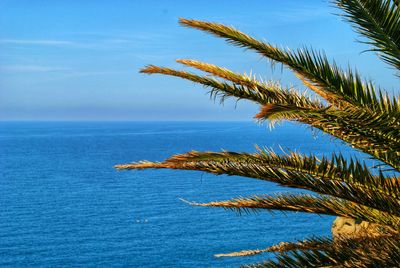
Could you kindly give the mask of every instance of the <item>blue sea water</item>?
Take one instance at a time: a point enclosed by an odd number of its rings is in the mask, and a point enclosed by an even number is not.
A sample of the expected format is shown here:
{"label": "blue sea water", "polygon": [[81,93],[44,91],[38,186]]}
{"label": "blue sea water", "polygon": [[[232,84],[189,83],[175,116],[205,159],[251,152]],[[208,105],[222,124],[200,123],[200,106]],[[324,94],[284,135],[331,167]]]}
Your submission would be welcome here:
{"label": "blue sea water", "polygon": [[255,152],[254,145],[267,146],[279,150],[279,146],[304,152],[313,152],[320,155],[349,149],[321,133],[316,136],[307,128],[289,124],[278,126],[271,131],[267,127],[247,122],[3,122],[0,125],[0,176],[0,267],[193,267],[237,267],[242,264],[259,262],[270,255],[241,258],[215,258],[213,254],[265,247],[281,241],[290,241],[316,235],[329,235],[333,217],[298,213],[263,212],[258,214],[238,215],[234,212],[216,208],[193,207],[179,200],[183,198],[191,201],[206,202],[256,194],[270,194],[293,191],[293,189],[280,187],[275,184],[241,177],[218,176],[191,171],[154,170],[136,171],[117,171],[112,167],[117,164],[146,159],[160,161],[173,154],[196,150],[227,150]]}

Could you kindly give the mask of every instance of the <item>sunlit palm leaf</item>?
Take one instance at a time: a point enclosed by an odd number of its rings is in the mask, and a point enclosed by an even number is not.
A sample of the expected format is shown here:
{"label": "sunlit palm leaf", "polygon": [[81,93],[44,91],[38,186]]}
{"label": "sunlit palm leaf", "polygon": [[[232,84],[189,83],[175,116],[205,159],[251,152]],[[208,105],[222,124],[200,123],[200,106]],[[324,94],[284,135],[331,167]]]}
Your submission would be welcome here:
{"label": "sunlit palm leaf", "polygon": [[273,252],[277,252],[282,253],[295,250],[323,249],[327,247],[331,247],[333,242],[331,238],[314,238],[310,239],[306,239],[302,241],[294,242],[282,242],[276,245],[271,246],[264,249],[244,250],[237,252],[226,253],[220,254],[216,254],[215,257],[239,257],[255,255],[260,254]]}
{"label": "sunlit palm leaf", "polygon": [[319,196],[285,194],[287,195],[265,196],[253,196],[245,198],[241,197],[224,201],[218,201],[206,203],[202,203],[190,202],[191,205],[207,207],[221,207],[227,209],[234,210],[240,213],[256,212],[262,210],[269,210],[290,211],[329,215],[336,216],[350,217],[356,219],[389,226],[396,230],[398,230],[400,226],[400,218],[391,214],[372,209],[355,203],[336,198]]}
{"label": "sunlit palm leaf", "polygon": [[249,86],[247,79],[242,76],[235,74],[237,77],[234,82],[239,82],[236,83],[221,81],[208,76],[202,76],[183,71],[180,71],[169,68],[150,65],[140,71],[143,73],[150,74],[161,74],[179,77],[202,85],[211,89],[211,95],[215,97],[220,96],[222,100],[227,97],[234,97],[238,99],[245,99],[253,101],[260,104],[275,103],[281,103],[295,105],[299,107],[312,108],[319,108],[323,107],[321,103],[315,100],[313,101],[308,98],[288,89],[283,89],[278,83],[255,83],[251,86]]}
{"label": "sunlit palm leaf", "polygon": [[227,97],[231,96],[241,99],[247,99],[265,105],[258,118],[273,119],[283,119],[296,120],[303,123],[308,124],[347,142],[364,152],[372,154],[380,160],[396,168],[400,168],[400,144],[399,140],[400,126],[400,121],[396,114],[392,115],[382,111],[377,112],[356,108],[348,108],[344,111],[331,108],[324,108],[320,102],[308,98],[293,91],[282,89],[279,85],[271,83],[262,83],[248,77],[234,73],[224,68],[208,64],[186,60],[181,62],[215,74],[231,81],[230,83],[217,80],[211,77],[203,76],[163,67],[149,66],[140,71],[151,75],[155,73],[180,77],[203,85],[211,88],[211,94],[215,96],[219,95],[223,101]]}
{"label": "sunlit palm leaf", "polygon": [[311,88],[328,101],[339,107],[345,107],[349,105],[362,106],[368,106],[377,109],[386,110],[388,105],[382,100],[378,98],[375,92],[379,92],[375,89],[371,83],[365,83],[357,73],[350,71],[344,72],[334,63],[329,63],[325,55],[305,48],[294,52],[277,48],[267,43],[261,42],[231,27],[216,23],[199,21],[195,20],[179,19],[182,25],[202,30],[223,38],[227,39],[229,43],[254,50],[273,61],[281,63],[287,66],[310,84],[315,85]]}
{"label": "sunlit palm leaf", "polygon": [[319,160],[313,156],[308,157],[293,153],[285,156],[279,156],[272,152],[263,151],[258,154],[251,154],[227,152],[217,153],[208,152],[204,153],[196,152],[175,156],[161,163],[142,162],[117,166],[117,168],[124,169],[163,168],[206,171],[211,173],[243,176],[275,182],[285,186],[305,189],[324,194],[342,198],[384,211],[393,213],[400,216],[399,206],[400,200],[398,194],[399,184],[387,184],[385,178],[371,175],[366,167],[357,161],[352,160],[349,166],[342,156],[334,156],[332,161],[325,159]]}
{"label": "sunlit palm leaf", "polygon": [[334,136],[350,144],[354,147],[374,156],[378,159],[400,171],[400,117],[395,118],[384,113],[378,113],[368,112],[362,109],[347,108],[349,109],[339,111],[331,108],[325,109],[305,109],[301,106],[297,110],[295,106],[286,106],[282,105],[268,104],[263,107],[260,113],[256,115],[256,118],[264,120],[291,120],[296,121],[310,125]]}

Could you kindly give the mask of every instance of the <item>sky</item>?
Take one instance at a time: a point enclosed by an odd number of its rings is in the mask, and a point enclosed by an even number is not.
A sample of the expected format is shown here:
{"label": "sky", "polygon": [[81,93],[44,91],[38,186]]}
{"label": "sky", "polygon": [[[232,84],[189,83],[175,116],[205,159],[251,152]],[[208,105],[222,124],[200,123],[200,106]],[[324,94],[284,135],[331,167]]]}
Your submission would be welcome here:
{"label": "sky", "polygon": [[218,22],[232,26],[257,38],[285,48],[294,49],[305,46],[325,51],[327,55],[345,69],[349,67],[356,68],[365,77],[393,94],[398,86],[393,70],[383,63],[373,53],[360,53],[369,47],[354,40],[361,39],[339,15],[340,11],[327,0],[262,0],[244,1],[228,0],[212,1],[208,0],[196,1],[179,0],[89,1],[0,0],[0,120],[138,120],[142,121],[165,120],[203,121],[216,120],[251,120],[259,107],[252,103],[244,101],[228,101],[223,105],[210,100],[207,89],[187,81],[159,75],[146,75],[138,73],[141,67],[151,64],[189,70],[175,62],[176,59],[195,59],[223,66],[238,72],[252,73],[267,80],[279,80],[283,86],[293,86],[303,91],[303,86],[289,71],[279,68],[271,68],[269,61],[252,52],[228,44],[222,40],[193,29],[189,29],[178,25],[179,17]]}

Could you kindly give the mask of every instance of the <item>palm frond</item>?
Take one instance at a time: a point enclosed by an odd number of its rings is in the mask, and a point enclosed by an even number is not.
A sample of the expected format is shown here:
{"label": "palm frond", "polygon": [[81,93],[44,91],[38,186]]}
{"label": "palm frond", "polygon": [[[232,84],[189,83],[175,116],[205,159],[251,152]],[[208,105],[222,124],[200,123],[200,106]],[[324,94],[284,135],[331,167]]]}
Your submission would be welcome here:
{"label": "palm frond", "polygon": [[264,105],[260,113],[255,117],[262,120],[291,120],[310,125],[346,142],[366,153],[370,154],[399,171],[400,167],[400,114],[392,116],[384,113],[368,111],[364,109],[354,109],[350,108],[340,111],[336,109],[329,108],[317,110],[318,109],[304,109],[302,106],[299,110],[294,106],[288,106],[270,104]]}
{"label": "palm frond", "polygon": [[[235,97],[239,99],[247,99],[260,104],[266,104],[270,103],[291,105],[305,109],[316,109],[324,107],[319,101],[311,99],[292,90],[282,88],[278,83],[266,82],[261,83],[243,75],[237,74],[223,68],[209,64],[202,63],[201,68],[205,69],[206,66],[221,77],[223,76],[232,82],[221,81],[209,76],[202,76],[183,71],[180,71],[164,67],[160,67],[151,65],[141,70],[142,73],[151,74],[161,74],[179,77],[202,85],[211,89],[210,93],[212,97],[221,97],[221,102],[227,97]],[[188,61],[179,61],[183,63],[188,64]]]}
{"label": "palm frond", "polygon": [[216,23],[200,21],[196,20],[180,19],[180,23],[185,26],[195,28],[226,39],[229,43],[254,50],[275,62],[281,63],[288,67],[309,84],[314,86],[310,88],[337,107],[347,107],[348,105],[361,106],[367,106],[373,109],[387,110],[387,105],[385,101],[379,99],[379,91],[375,89],[371,83],[364,82],[356,72],[350,71],[344,72],[334,63],[330,63],[324,54],[304,48],[295,52],[288,50],[280,49],[270,44],[259,41],[231,27]]}
{"label": "palm frond", "polygon": [[380,160],[396,168],[400,168],[400,144],[399,140],[400,126],[400,121],[396,112],[393,116],[387,113],[370,111],[365,109],[349,108],[343,112],[333,108],[326,108],[319,102],[290,90],[282,89],[279,85],[271,83],[262,83],[246,76],[234,73],[224,68],[196,61],[180,60],[180,62],[214,74],[230,80],[232,83],[217,80],[213,78],[194,74],[163,67],[149,66],[141,70],[143,73],[152,74],[156,73],[181,77],[211,88],[211,96],[220,96],[222,101],[227,97],[231,96],[241,99],[247,99],[264,105],[263,110],[257,117],[271,120],[284,119],[295,120],[308,124],[347,142],[364,152],[372,154]]}
{"label": "palm frond", "polygon": [[314,268],[339,268],[346,267],[338,264],[333,258],[333,260],[323,252],[319,251],[309,251],[299,252],[295,251],[290,254],[283,254],[276,257],[277,260],[269,260],[262,263],[251,265],[247,265],[242,267],[251,268],[296,268],[300,267],[309,268],[313,267]]}
{"label": "palm frond", "polygon": [[161,163],[143,162],[115,166],[119,169],[169,168],[170,169],[197,170],[211,173],[242,176],[264,180],[278,183],[284,186],[305,189],[318,193],[342,198],[380,210],[390,212],[400,216],[398,209],[400,202],[400,182],[396,181],[392,182],[388,180],[381,174],[377,176],[372,175],[366,166],[360,162],[351,158],[348,162],[342,155],[333,155],[332,161],[325,158],[319,159],[314,156],[307,156],[294,153],[280,156],[271,151],[262,150],[258,153],[254,154],[227,152],[216,153],[212,152],[192,152],[170,158]]}
{"label": "palm frond", "polygon": [[250,76],[236,73],[226,68],[221,67],[216,65],[199,61],[188,59],[178,59],[177,62],[203,71],[222,78],[233,82],[239,84],[252,88],[261,88],[270,87],[270,85],[264,85],[254,78]]}
{"label": "palm frond", "polygon": [[246,250],[235,252],[219,254],[216,254],[215,257],[239,257],[250,256],[265,253],[273,252],[277,252],[282,253],[295,250],[304,250],[317,249],[321,249],[332,246],[333,241],[329,238],[312,238],[310,239],[306,239],[302,241],[292,242],[282,242],[278,244],[262,249]]}
{"label": "palm frond", "polygon": [[[321,97],[315,98],[297,92],[291,88],[284,88],[278,83],[260,80],[251,75],[236,73],[225,68],[208,63],[186,59],[176,60],[182,64],[206,73],[199,75],[194,73],[150,65],[140,71],[144,73],[169,75],[182,78],[202,85],[210,90],[211,97],[219,97],[222,103],[226,97],[250,100],[263,106],[256,118],[262,121],[290,120],[311,126],[342,140],[379,161],[378,166],[391,166],[393,173],[369,167],[363,161],[345,157],[341,154],[333,154],[331,158],[307,155],[291,152],[279,155],[268,149],[258,149],[257,153],[213,152],[191,152],[174,156],[162,162],[143,161],[114,166],[119,169],[136,169],[161,168],[202,171],[215,174],[236,175],[277,183],[283,186],[308,190],[320,195],[298,194],[262,195],[205,203],[187,202],[192,205],[207,207],[221,207],[239,212],[255,212],[263,210],[273,210],[312,213],[350,218],[354,220],[375,223],[356,235],[346,237],[333,231],[335,238],[312,238],[300,241],[282,243],[263,249],[249,250],[217,255],[217,257],[230,256],[248,256],[273,251],[277,258],[251,267],[397,267],[400,259],[400,177],[396,177],[400,171],[400,98],[390,96],[369,81],[362,79],[358,72],[351,70],[343,70],[323,53],[309,48],[303,48],[294,51],[277,47],[269,43],[260,41],[231,27],[216,23],[184,19],[180,19],[181,25],[197,29],[225,39],[228,43],[255,51],[275,63],[280,63],[292,71],[309,88]],[[398,0],[333,0],[345,13],[344,17],[355,26],[356,30],[367,39],[366,43],[387,63],[400,71],[400,5]]]}
{"label": "palm frond", "polygon": [[400,227],[400,218],[389,213],[376,210],[355,203],[332,197],[314,196],[304,194],[298,195],[290,194],[282,195],[270,196],[266,195],[262,196],[241,197],[229,200],[203,203],[190,202],[191,205],[206,207],[221,207],[223,208],[237,211],[239,214],[243,212],[247,213],[260,211],[261,210],[269,210],[290,211],[339,216],[352,218],[363,221],[366,221],[389,226],[396,230]]}
{"label": "palm frond", "polygon": [[340,237],[333,239],[330,237],[314,237],[302,240],[303,241],[287,242],[280,242],[279,244],[273,245],[263,249],[248,250],[244,250],[236,252],[227,253],[221,254],[216,254],[215,257],[240,257],[249,256],[266,253],[277,253],[284,254],[291,251],[322,250],[326,250],[335,247],[340,248],[344,245],[350,245],[358,245],[361,243],[369,243],[374,240],[379,239],[379,240],[389,238],[387,239],[391,239],[399,237],[400,235],[397,231],[393,233],[386,233],[371,235],[365,232],[363,235],[349,238]]}
{"label": "palm frond", "polygon": [[370,40],[363,42],[375,47],[370,50],[378,52],[378,54],[384,61],[393,66],[400,72],[400,11],[397,6],[398,2],[396,4],[392,4],[390,0],[335,0],[336,4],[347,13],[343,15],[343,16],[354,25],[355,29],[363,36]]}
{"label": "palm frond", "polygon": [[400,237],[398,234],[389,236],[385,235],[377,237],[360,237],[356,239],[345,239],[333,242],[328,240],[321,239],[321,243],[324,244],[323,248],[315,249],[298,249],[291,252],[277,255],[276,260],[270,260],[259,264],[246,266],[246,267],[263,268],[291,267],[295,268],[300,267],[346,267],[350,268],[355,267],[365,268],[370,267],[398,267],[398,261],[400,257],[400,245],[398,242]]}
{"label": "palm frond", "polygon": [[243,86],[239,86],[216,80],[216,79],[204,76],[197,75],[192,73],[182,71],[178,71],[170,68],[154,66],[155,65],[150,65],[145,68],[141,70],[141,73],[151,74],[155,74],[155,73],[173,76],[179,77],[194,82],[201,84],[206,87],[213,88],[210,92],[211,96],[215,98],[219,95],[222,103],[225,98],[234,96],[239,99],[247,99],[253,101],[257,103],[266,103],[265,98],[269,98],[263,94],[249,90]]}

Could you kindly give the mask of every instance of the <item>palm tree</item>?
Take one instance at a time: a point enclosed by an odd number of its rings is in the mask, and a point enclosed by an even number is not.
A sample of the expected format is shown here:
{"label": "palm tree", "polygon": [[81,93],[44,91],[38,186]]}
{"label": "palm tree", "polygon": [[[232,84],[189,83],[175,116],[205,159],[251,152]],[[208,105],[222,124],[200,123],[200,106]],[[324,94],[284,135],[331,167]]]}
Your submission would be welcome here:
{"label": "palm tree", "polygon": [[[203,71],[208,75],[199,75],[189,72],[150,65],[140,71],[147,74],[161,74],[179,77],[204,85],[213,97],[247,99],[261,105],[260,112],[255,116],[258,120],[274,122],[281,120],[288,120],[311,126],[344,141],[352,147],[371,156],[380,164],[370,168],[364,160],[338,154],[320,158],[291,151],[279,154],[267,149],[258,148],[257,153],[215,152],[200,152],[194,151],[174,156],[162,162],[151,162],[145,161],[115,166],[119,169],[134,169],[161,168],[203,171],[216,174],[236,175],[274,182],[284,186],[309,190],[316,194],[289,194],[242,197],[230,200],[206,203],[190,203],[197,206],[220,207],[239,211],[270,210],[295,211],[331,215],[351,219],[357,222],[370,223],[374,230],[353,235],[316,238],[312,237],[302,241],[286,242],[260,250],[249,250],[221,255],[226,256],[239,256],[270,252],[276,252],[276,258],[255,265],[255,267],[398,267],[400,262],[400,179],[396,177],[400,169],[400,100],[398,96],[392,96],[377,88],[372,82],[362,79],[356,71],[340,69],[337,64],[329,61],[324,53],[307,48],[295,50],[281,49],[269,43],[259,41],[231,27],[216,23],[184,19],[180,19],[181,25],[203,31],[224,39],[229,43],[258,53],[275,63],[280,63],[295,73],[298,78],[317,95],[304,95],[273,82],[259,81],[253,76],[235,73],[225,68],[194,60],[177,60],[182,64]],[[395,69],[396,77],[400,77],[400,5],[398,0],[334,0],[335,4],[344,11],[344,18],[351,23],[382,60]]]}

